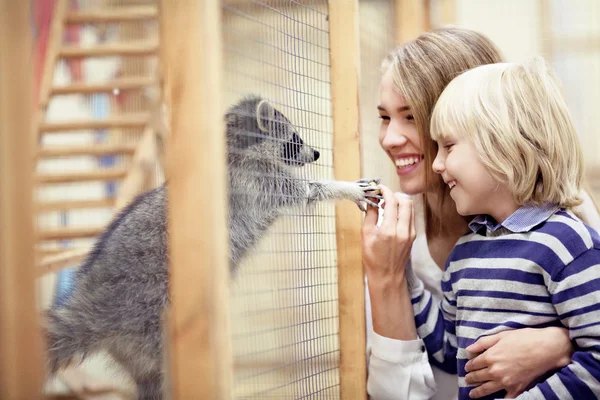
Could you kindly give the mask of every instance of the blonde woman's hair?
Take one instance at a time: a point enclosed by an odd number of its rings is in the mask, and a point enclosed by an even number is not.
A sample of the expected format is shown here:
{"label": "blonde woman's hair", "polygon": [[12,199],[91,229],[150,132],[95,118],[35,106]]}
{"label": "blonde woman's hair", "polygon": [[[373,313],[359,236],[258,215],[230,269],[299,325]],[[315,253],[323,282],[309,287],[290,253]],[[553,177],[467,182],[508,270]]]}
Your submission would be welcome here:
{"label": "blonde woman's hair", "polygon": [[[441,213],[445,202],[451,201],[447,187],[439,176],[430,168],[437,152],[437,145],[430,137],[430,121],[435,103],[447,84],[454,78],[463,72],[481,65],[502,62],[502,56],[494,44],[485,36],[475,31],[461,28],[447,27],[426,32],[414,40],[398,47],[391,52],[384,61],[382,67],[385,73],[390,68],[393,72],[394,89],[404,97],[412,112],[421,141],[424,156],[426,192],[424,194],[426,234],[435,234],[446,231]],[[437,201],[437,212],[433,211],[427,198],[432,195]]]}
{"label": "blonde woman's hair", "polygon": [[483,164],[497,181],[506,184],[520,205],[528,203],[539,204],[548,202],[570,209],[582,203],[580,192],[583,179],[583,152],[558,78],[542,57],[535,57],[524,63],[502,63],[477,67],[455,78],[444,90],[435,107],[431,122],[431,136],[435,141],[447,135],[466,138],[473,143]]}

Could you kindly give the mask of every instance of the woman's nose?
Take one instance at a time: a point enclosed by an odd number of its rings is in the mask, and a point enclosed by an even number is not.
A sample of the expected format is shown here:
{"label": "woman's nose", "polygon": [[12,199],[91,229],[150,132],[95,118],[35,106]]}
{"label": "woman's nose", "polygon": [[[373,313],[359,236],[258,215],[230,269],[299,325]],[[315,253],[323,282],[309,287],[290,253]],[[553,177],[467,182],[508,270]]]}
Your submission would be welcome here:
{"label": "woman's nose", "polygon": [[386,150],[390,150],[396,147],[402,146],[407,143],[407,139],[405,135],[399,130],[394,128],[390,125],[382,134],[380,143],[382,147]]}

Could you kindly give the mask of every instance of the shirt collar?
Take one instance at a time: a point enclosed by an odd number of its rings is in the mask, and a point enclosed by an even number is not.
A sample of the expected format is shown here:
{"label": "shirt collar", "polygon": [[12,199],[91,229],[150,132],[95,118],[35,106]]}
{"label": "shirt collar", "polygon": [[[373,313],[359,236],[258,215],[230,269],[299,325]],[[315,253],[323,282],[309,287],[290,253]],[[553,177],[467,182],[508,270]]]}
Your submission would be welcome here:
{"label": "shirt collar", "polygon": [[477,215],[469,224],[469,228],[476,234],[481,228],[485,227],[493,232],[502,227],[503,227],[514,233],[520,233],[528,231],[535,226],[545,221],[556,212],[560,209],[556,204],[546,203],[542,205],[523,205],[501,223],[497,223],[490,215]]}

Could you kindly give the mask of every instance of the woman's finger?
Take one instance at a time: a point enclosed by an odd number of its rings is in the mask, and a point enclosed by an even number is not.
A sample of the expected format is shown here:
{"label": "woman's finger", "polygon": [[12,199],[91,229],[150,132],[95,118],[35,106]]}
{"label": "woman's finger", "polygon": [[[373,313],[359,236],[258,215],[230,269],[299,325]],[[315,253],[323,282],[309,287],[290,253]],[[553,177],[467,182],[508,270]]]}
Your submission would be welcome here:
{"label": "woman's finger", "polygon": [[465,377],[465,382],[470,385],[480,384],[489,381],[493,379],[489,371],[489,368],[485,368],[472,372],[468,373]]}
{"label": "woman's finger", "polygon": [[398,207],[398,203],[395,197],[393,192],[387,187],[383,185],[379,185],[382,195],[384,199],[384,211],[383,220],[381,224],[380,231],[392,235],[395,233],[397,223]]}
{"label": "woman's finger", "polygon": [[466,348],[467,352],[478,354],[476,353],[481,353],[486,350],[495,345],[502,337],[504,336],[500,333],[492,335],[482,337],[472,344]]}
{"label": "woman's finger", "polygon": [[398,203],[398,213],[396,230],[398,238],[403,238],[408,239],[411,231],[412,210],[411,205],[412,201],[404,195],[400,193],[396,193],[395,196]]}
{"label": "woman's finger", "polygon": [[484,368],[488,367],[487,362],[487,354],[485,353],[479,355],[473,359],[469,360],[465,366],[465,371],[468,372],[476,371]]}
{"label": "woman's finger", "polygon": [[480,398],[496,392],[502,389],[502,387],[500,383],[496,381],[489,381],[474,389],[469,392],[469,396],[472,398]]}
{"label": "woman's finger", "polygon": [[366,214],[363,223],[363,229],[362,227],[363,234],[368,234],[374,231],[377,225],[379,210],[378,208],[370,207],[372,206],[367,206]]}

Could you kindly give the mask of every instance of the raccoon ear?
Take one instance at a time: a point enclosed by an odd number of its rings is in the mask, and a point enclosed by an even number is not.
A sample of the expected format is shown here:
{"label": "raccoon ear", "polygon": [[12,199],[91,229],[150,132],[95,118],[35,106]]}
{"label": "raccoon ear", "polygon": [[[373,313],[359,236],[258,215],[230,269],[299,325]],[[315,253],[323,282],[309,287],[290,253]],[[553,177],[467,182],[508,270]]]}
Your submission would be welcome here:
{"label": "raccoon ear", "polygon": [[270,133],[271,132],[275,115],[275,109],[268,100],[263,99],[257,104],[256,111],[256,116],[257,124],[260,130],[266,133]]}

